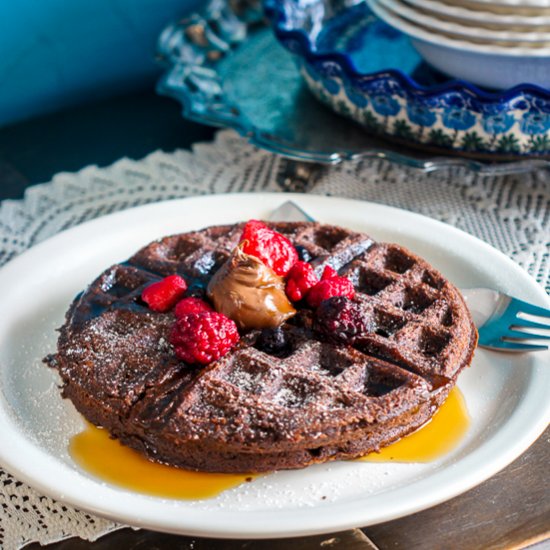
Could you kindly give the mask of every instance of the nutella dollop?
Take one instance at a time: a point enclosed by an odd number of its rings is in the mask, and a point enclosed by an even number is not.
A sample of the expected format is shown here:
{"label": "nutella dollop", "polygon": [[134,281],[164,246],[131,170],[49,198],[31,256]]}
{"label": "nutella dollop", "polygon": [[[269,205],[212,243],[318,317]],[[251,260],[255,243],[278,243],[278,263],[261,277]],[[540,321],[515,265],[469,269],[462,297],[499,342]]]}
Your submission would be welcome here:
{"label": "nutella dollop", "polygon": [[224,314],[235,321],[239,328],[243,329],[262,328],[275,328],[294,315],[296,311],[286,296],[284,280],[271,269],[253,256],[244,253],[238,246],[228,259],[214,275],[208,286],[207,292],[217,311]]}

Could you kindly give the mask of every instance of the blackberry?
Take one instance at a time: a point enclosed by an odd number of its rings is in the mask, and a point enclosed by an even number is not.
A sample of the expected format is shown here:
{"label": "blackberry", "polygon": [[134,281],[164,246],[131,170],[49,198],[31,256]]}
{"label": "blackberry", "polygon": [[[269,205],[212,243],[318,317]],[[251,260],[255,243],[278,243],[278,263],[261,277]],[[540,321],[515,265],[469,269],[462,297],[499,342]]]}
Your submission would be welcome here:
{"label": "blackberry", "polygon": [[359,335],[373,331],[372,320],[362,312],[359,306],[344,296],[336,296],[323,301],[317,308],[314,323],[314,329],[331,340],[351,344]]}
{"label": "blackberry", "polygon": [[274,356],[283,357],[290,355],[291,351],[291,343],[286,333],[280,326],[274,329],[262,329],[254,346],[259,350]]}

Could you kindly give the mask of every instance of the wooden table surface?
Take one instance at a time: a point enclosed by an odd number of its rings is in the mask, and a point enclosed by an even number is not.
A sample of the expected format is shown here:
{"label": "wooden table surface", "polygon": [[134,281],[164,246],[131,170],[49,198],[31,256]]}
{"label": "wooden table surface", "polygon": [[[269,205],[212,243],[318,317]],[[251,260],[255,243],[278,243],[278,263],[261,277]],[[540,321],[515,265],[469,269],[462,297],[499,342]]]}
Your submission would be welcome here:
{"label": "wooden table surface", "polygon": [[[92,543],[74,539],[47,546],[52,550],[89,549],[97,550],[150,548],[192,550],[277,550],[291,548],[302,550],[322,549],[339,550],[373,549],[365,534],[381,549],[479,549],[524,548],[532,544],[538,550],[550,547],[550,429],[547,430],[530,449],[500,473],[473,489],[447,502],[411,516],[358,530],[315,537],[266,541],[218,541],[211,539],[195,539],[145,531],[121,530]],[[90,164],[107,165],[124,156],[138,159],[157,149],[169,151],[179,148],[189,148],[193,143],[211,139],[214,129],[182,120],[176,103],[157,96],[150,90],[85,106],[0,129],[0,199],[21,198],[27,186],[49,180],[58,171],[74,171]],[[36,550],[42,546],[34,544],[27,547]]]}

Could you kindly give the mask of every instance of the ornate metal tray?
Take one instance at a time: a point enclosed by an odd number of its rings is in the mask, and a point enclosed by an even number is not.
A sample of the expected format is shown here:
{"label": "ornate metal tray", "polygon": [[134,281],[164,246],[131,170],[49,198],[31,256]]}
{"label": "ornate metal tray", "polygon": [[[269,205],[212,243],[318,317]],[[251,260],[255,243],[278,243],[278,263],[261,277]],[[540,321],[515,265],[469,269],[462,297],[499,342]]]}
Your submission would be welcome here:
{"label": "ornate metal tray", "polygon": [[359,126],[336,114],[313,98],[303,81],[292,55],[280,45],[264,21],[263,13],[257,4],[215,0],[201,13],[196,13],[175,24],[169,25],[161,34],[158,44],[159,59],[167,69],[157,85],[158,92],[181,101],[184,117],[206,124],[233,128],[257,146],[295,160],[332,164],[347,160],[379,158],[428,171],[454,166],[462,166],[487,175],[528,172],[542,168],[550,168],[550,159],[529,159],[510,162],[491,163],[460,156],[450,156],[446,151],[440,157],[429,151],[417,149],[370,134]]}

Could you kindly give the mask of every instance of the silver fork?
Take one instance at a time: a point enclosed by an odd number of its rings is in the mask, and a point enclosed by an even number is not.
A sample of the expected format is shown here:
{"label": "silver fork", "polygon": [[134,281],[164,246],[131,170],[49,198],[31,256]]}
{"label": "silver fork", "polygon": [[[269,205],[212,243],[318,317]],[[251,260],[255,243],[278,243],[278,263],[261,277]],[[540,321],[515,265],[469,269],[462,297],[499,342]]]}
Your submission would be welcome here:
{"label": "silver fork", "polygon": [[[533,340],[539,341],[550,340],[550,310],[521,300],[495,290],[486,288],[472,288],[468,289],[460,289],[467,303],[479,333],[478,345],[490,349],[511,352],[523,352],[548,350],[548,345],[534,344]],[[271,213],[270,219],[274,221],[316,221],[293,201],[286,201]],[[538,331],[533,334],[532,330]]]}

